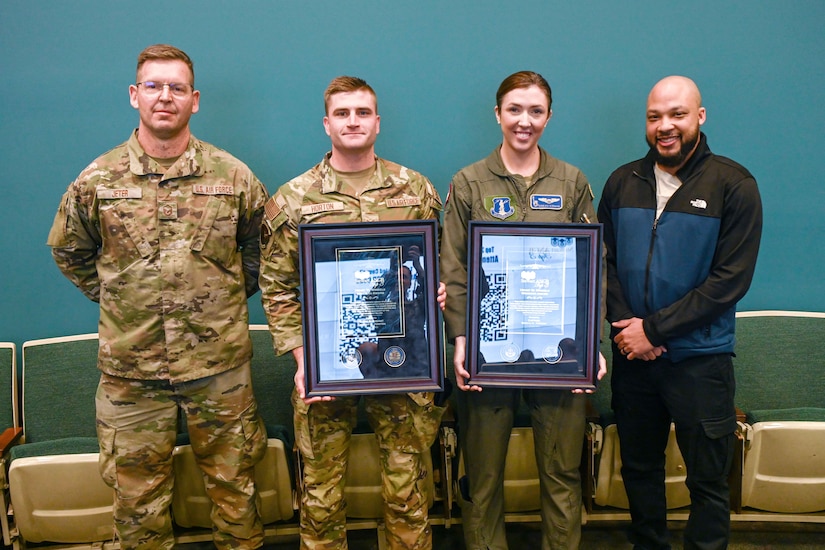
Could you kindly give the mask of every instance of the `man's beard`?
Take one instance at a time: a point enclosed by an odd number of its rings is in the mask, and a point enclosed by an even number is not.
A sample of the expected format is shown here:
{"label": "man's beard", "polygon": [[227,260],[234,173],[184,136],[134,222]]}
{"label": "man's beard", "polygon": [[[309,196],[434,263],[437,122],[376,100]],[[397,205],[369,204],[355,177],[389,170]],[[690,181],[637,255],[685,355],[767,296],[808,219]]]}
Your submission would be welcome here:
{"label": "man's beard", "polygon": [[656,142],[652,143],[646,137],[645,139],[652,150],[654,155],[654,159],[657,164],[667,167],[674,167],[681,166],[690,155],[694,149],[699,139],[699,131],[691,135],[682,134],[682,144],[679,150],[676,154],[666,155],[661,154],[656,146]]}

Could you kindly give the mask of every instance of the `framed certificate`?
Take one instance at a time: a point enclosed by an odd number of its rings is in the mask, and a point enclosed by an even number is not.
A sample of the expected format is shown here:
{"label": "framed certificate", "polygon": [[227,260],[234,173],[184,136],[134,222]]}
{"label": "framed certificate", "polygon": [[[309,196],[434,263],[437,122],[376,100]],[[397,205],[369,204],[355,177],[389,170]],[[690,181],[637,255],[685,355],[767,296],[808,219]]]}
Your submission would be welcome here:
{"label": "framed certificate", "polygon": [[536,388],[595,388],[599,349],[602,228],[601,224],[557,224],[511,223],[471,221],[469,225],[468,316],[466,362],[471,384],[483,386]]}
{"label": "framed certificate", "polygon": [[299,226],[299,237],[306,386],[308,396],[419,392],[444,390],[441,326],[436,296],[438,286],[437,223],[434,219],[400,222],[365,222],[349,224],[306,224]]}

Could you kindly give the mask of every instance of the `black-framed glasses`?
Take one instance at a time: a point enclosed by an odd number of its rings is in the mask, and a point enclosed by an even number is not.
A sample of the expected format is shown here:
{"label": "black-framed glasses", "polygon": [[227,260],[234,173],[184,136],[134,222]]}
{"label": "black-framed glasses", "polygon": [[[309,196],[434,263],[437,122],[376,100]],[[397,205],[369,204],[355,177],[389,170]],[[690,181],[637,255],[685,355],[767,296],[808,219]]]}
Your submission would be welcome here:
{"label": "black-framed glasses", "polygon": [[181,83],[167,83],[155,81],[145,81],[136,83],[136,87],[142,87],[143,93],[149,97],[156,97],[160,95],[165,88],[168,88],[171,95],[177,98],[185,98],[193,89],[192,85]]}

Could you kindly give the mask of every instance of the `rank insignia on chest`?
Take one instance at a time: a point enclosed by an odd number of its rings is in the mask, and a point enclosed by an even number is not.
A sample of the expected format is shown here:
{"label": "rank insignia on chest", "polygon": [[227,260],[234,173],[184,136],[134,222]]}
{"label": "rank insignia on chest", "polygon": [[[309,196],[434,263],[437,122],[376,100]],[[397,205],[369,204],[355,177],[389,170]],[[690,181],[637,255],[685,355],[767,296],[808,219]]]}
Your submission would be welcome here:
{"label": "rank insignia on chest", "polygon": [[530,196],[530,203],[531,209],[538,210],[561,210],[563,203],[562,196],[558,195],[553,195],[535,194]]}
{"label": "rank insignia on chest", "polygon": [[161,220],[173,220],[178,218],[177,203],[173,201],[163,201],[158,203],[158,218]]}

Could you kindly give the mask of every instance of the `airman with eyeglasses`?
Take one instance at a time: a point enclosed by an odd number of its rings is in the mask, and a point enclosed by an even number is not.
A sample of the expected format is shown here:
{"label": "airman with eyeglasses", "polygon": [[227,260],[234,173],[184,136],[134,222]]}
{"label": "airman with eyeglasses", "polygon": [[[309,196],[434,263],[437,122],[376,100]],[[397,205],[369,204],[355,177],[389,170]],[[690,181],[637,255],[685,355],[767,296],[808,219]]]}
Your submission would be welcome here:
{"label": "airman with eyeglasses", "polygon": [[160,57],[142,60],[138,66],[136,84],[129,86],[130,100],[132,106],[139,111],[140,124],[138,130],[138,140],[149,155],[155,158],[167,159],[177,157],[188,147],[190,135],[189,122],[192,115],[198,112],[200,92],[194,88],[194,72],[192,63],[181,59]]}
{"label": "airman with eyeglasses", "polygon": [[253,471],[267,449],[266,431],[252,391],[247,299],[258,290],[260,229],[268,192],[246,164],[222,149],[194,137],[188,121],[198,110],[200,93],[194,87],[193,63],[187,54],[172,46],[160,44],[147,47],[138,56],[135,84],[129,85],[130,104],[139,112],[139,124],[126,141],[95,159],[70,185],[61,202],[48,239],[54,259],[65,276],[100,307],[98,368],[101,372],[95,403],[102,479],[114,489],[114,525],[122,548],[172,549],[176,544],[170,508],[174,484],[173,454],[180,418],[184,416],[189,441],[208,489],[216,550],[255,550],[263,545],[263,529]]}
{"label": "airman with eyeglasses", "polygon": [[193,90],[192,86],[188,84],[176,83],[172,82],[168,83],[152,81],[146,81],[142,82],[138,82],[134,85],[142,88],[143,93],[149,97],[155,97],[163,93],[164,89],[168,89],[171,94],[177,98],[184,98]]}

